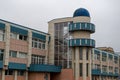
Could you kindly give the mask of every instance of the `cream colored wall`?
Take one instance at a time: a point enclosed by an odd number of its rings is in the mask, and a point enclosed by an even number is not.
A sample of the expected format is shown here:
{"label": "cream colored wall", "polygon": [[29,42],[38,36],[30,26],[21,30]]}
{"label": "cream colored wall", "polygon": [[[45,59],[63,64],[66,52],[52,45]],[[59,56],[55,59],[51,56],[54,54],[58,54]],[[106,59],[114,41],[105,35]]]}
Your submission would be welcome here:
{"label": "cream colored wall", "polygon": [[72,34],[70,35],[72,35],[74,39],[79,38],[85,38],[89,39],[90,37],[90,32],[84,31],[74,31],[76,32],[72,32]]}
{"label": "cream colored wall", "polygon": [[74,17],[73,20],[74,23],[79,22],[86,22],[90,23],[90,19],[91,21],[90,17],[81,16],[79,17]]}

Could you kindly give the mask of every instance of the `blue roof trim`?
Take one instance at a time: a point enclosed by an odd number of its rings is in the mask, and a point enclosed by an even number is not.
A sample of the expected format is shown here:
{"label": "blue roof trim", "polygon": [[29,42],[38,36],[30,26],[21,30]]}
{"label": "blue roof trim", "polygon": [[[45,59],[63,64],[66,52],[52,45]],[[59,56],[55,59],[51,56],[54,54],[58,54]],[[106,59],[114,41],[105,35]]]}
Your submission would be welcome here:
{"label": "blue roof trim", "polygon": [[94,54],[100,54],[100,51],[99,50],[95,50],[94,48]]}
{"label": "blue roof trim", "polygon": [[34,72],[61,72],[61,68],[63,67],[59,66],[52,65],[44,64],[31,64],[29,70],[29,71]]}
{"label": "blue roof trim", "polygon": [[28,30],[21,29],[14,26],[11,26],[11,32],[17,33],[22,35],[26,35],[27,37],[28,33]]}
{"label": "blue roof trim", "polygon": [[10,69],[19,70],[26,70],[26,64],[18,63],[9,62],[8,68]]}
{"label": "blue roof trim", "polygon": [[32,32],[32,37],[35,38],[39,38],[41,40],[46,41],[46,36],[39,33]]}
{"label": "blue roof trim", "polygon": [[0,29],[5,30],[5,24],[0,22]]}
{"label": "blue roof trim", "polygon": [[38,32],[48,35],[50,35],[50,34],[37,30],[30,28],[29,28],[25,26],[21,25],[11,22],[1,19],[0,20],[1,22],[10,23],[10,24],[18,26],[23,28],[32,30]]}

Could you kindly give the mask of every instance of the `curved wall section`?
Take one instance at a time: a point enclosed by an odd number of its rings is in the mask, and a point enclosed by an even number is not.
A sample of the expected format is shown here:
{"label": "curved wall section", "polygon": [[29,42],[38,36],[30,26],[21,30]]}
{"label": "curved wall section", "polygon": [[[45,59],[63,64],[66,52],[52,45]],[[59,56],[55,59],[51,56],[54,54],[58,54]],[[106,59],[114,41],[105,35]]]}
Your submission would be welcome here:
{"label": "curved wall section", "polygon": [[79,39],[70,39],[69,41],[69,45],[70,47],[79,46],[80,47],[81,46],[82,47],[87,46],[85,47],[90,47],[94,48],[95,46],[95,40],[91,39],[87,39],[81,38]]}
{"label": "curved wall section", "polygon": [[78,30],[86,31],[90,31],[92,33],[96,32],[95,31],[95,25],[91,23],[80,22],[78,23],[73,23],[69,25],[69,29],[70,33],[72,31],[80,31]]}

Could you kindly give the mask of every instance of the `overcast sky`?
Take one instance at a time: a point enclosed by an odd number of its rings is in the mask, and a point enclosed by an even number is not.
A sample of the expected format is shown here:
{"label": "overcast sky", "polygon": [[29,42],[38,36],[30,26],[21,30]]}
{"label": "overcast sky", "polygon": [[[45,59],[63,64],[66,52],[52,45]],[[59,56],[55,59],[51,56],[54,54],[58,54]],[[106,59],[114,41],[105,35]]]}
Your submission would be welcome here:
{"label": "overcast sky", "polygon": [[48,27],[47,22],[53,19],[58,18],[67,17],[71,17],[73,16],[73,12],[78,8],[85,8],[90,12],[91,18],[91,22],[95,24],[96,26],[96,34],[95,32],[92,36],[96,41],[96,46],[98,47],[102,47],[104,46],[109,47],[109,46],[114,48],[115,51],[120,51],[120,42],[119,38],[120,34],[120,0],[0,0],[0,18],[8,21],[27,26],[30,28],[36,29],[44,32],[48,32]]}

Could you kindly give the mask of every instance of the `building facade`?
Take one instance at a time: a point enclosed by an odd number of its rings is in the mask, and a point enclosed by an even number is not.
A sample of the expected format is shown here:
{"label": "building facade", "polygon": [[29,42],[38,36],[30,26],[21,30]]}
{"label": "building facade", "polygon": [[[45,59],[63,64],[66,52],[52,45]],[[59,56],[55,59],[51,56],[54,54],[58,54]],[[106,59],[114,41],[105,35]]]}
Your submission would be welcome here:
{"label": "building facade", "polygon": [[114,53],[115,52],[111,50],[111,48],[107,50],[102,48],[95,48],[95,40],[91,38],[91,34],[95,32],[95,25],[91,22],[91,18],[89,13],[86,9],[82,8],[79,8],[74,12],[73,17],[54,19],[48,22],[48,33],[45,33],[38,30],[31,29],[27,27],[10,22],[4,20],[0,20],[0,80],[118,80],[120,67],[120,60],[119,55]]}

